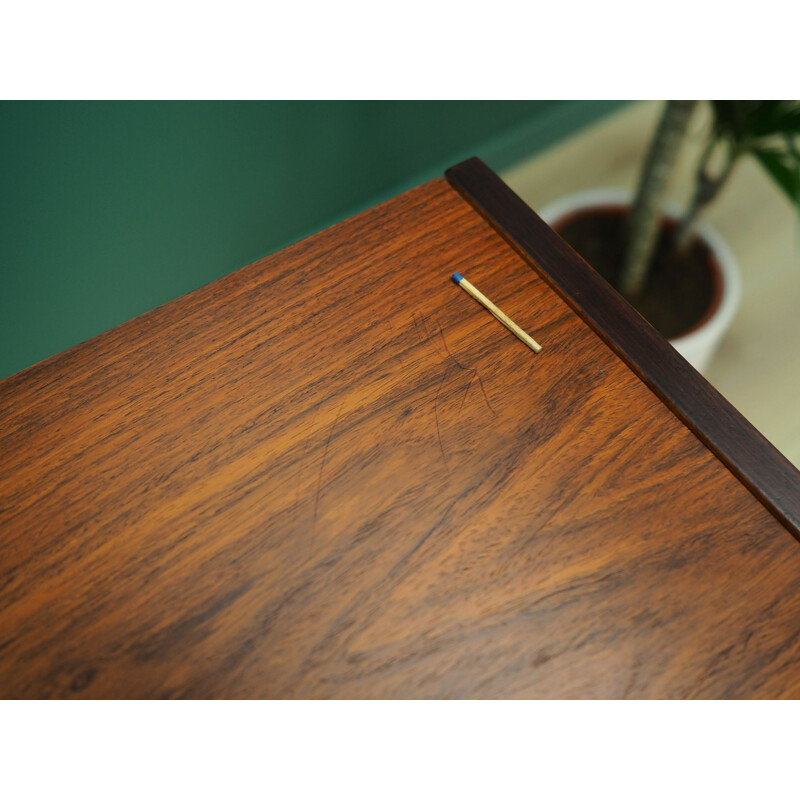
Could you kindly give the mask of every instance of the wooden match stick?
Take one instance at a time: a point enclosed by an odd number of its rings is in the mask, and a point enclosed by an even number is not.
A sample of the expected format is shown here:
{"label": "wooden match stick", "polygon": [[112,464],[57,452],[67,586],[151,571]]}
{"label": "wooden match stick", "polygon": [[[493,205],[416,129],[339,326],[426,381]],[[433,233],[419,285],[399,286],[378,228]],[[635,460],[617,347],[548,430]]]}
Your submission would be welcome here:
{"label": "wooden match stick", "polygon": [[489,311],[497,319],[509,330],[513,333],[536,353],[541,350],[541,346],[530,336],[515,323],[457,271],[452,277],[453,281],[462,288]]}

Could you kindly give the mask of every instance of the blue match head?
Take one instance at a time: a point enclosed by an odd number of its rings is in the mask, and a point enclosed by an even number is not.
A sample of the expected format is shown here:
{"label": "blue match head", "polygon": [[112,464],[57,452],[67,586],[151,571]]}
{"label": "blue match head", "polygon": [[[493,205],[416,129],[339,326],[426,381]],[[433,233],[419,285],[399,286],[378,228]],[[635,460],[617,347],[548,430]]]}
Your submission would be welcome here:
{"label": "blue match head", "polygon": [[463,277],[460,273],[456,272],[452,274],[452,279],[456,284],[460,284],[463,279]]}

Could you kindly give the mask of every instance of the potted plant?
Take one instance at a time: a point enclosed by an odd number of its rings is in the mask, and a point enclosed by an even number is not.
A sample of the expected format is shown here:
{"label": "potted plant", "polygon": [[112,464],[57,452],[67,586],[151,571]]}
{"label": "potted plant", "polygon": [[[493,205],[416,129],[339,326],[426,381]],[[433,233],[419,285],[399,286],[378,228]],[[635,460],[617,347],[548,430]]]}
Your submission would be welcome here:
{"label": "potted plant", "polygon": [[697,101],[668,101],[650,145],[635,194],[617,190],[590,190],[563,198],[541,210],[541,216],[550,224],[699,370],[703,371],[733,319],[740,297],[740,281],[734,257],[722,238],[697,217],[718,195],[743,157],[753,156],[800,210],[800,101],[708,101],[713,119],[696,169],[689,207],[681,209],[663,204],[664,192]]}

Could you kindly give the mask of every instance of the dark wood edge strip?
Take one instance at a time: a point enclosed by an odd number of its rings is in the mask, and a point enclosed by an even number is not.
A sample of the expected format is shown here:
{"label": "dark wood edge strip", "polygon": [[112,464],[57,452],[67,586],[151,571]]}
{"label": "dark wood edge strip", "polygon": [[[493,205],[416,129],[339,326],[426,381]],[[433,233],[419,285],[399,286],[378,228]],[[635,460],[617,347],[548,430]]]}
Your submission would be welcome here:
{"label": "dark wood edge strip", "polygon": [[795,537],[800,541],[800,472],[710,384],[615,290],[597,273],[482,161],[473,157],[445,171],[447,179],[630,367]]}

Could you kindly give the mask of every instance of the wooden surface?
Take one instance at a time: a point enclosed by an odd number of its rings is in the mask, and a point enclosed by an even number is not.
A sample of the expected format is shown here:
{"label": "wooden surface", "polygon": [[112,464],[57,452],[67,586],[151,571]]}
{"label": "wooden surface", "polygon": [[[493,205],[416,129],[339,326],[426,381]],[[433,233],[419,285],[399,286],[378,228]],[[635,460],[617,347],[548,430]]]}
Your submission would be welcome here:
{"label": "wooden surface", "polygon": [[476,157],[448,170],[448,179],[493,225],[504,237],[535,265],[538,271],[676,414],[742,481],[796,537],[800,540],[800,472],[709,383],[617,292],[535,214],[505,183]]}
{"label": "wooden surface", "polygon": [[[800,246],[796,210],[754,159],[745,158],[737,165],[728,184],[702,216],[725,238],[739,264],[743,288],[742,303],[705,375],[712,384],[791,461],[800,469],[800,313]],[[567,193],[599,187],[616,187],[634,190],[647,147],[663,108],[662,101],[630,103],[579,134],[502,172],[503,179],[536,211]],[[701,103],[694,114],[668,189],[668,200],[685,207],[692,188],[692,178],[705,143],[710,120],[708,108]]]}
{"label": "wooden surface", "polygon": [[[0,694],[14,697],[800,697],[800,545],[601,340],[444,180],[437,180],[261,261],[0,383]],[[454,270],[465,274],[544,347],[536,356],[449,279]]]}

